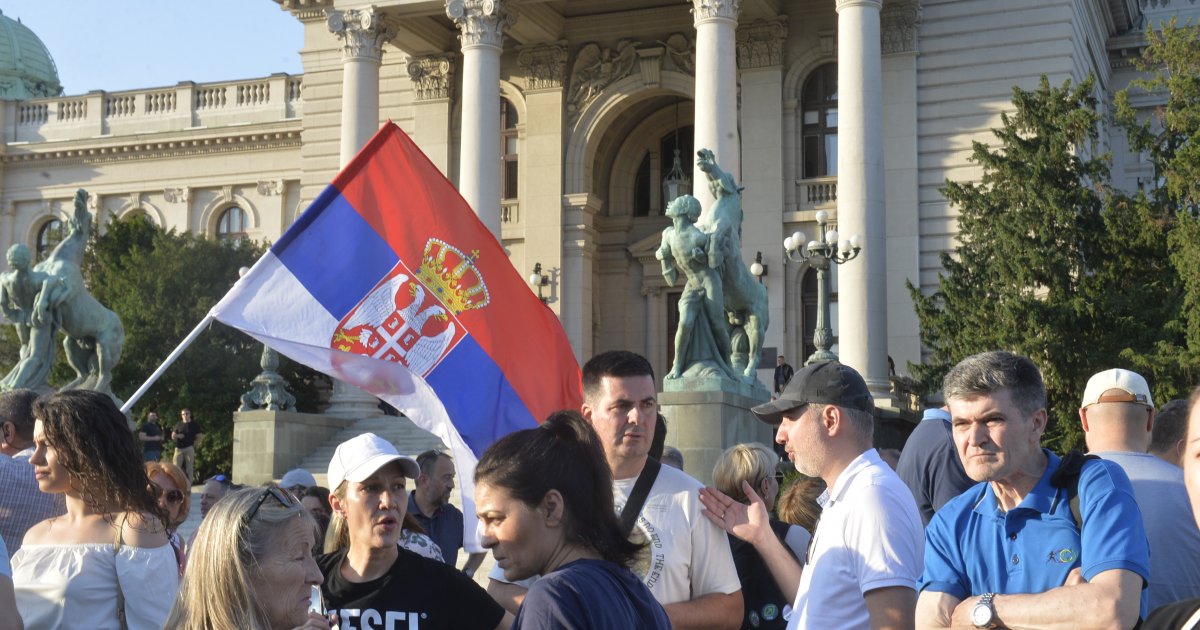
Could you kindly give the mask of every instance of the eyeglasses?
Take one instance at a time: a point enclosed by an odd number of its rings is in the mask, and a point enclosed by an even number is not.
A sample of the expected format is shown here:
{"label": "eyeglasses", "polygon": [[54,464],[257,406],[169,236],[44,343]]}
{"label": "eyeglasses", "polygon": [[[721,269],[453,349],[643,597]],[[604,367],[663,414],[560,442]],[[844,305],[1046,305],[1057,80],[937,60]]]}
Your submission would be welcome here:
{"label": "eyeglasses", "polygon": [[243,520],[243,525],[248,525],[252,520],[268,497],[273,496],[283,507],[288,508],[292,507],[298,503],[293,496],[285,490],[274,486],[270,486],[263,489],[263,493],[253,508]]}
{"label": "eyeglasses", "polygon": [[170,490],[165,493],[164,496],[166,500],[169,504],[176,504],[180,503],[184,500],[184,496],[182,491],[178,490]]}

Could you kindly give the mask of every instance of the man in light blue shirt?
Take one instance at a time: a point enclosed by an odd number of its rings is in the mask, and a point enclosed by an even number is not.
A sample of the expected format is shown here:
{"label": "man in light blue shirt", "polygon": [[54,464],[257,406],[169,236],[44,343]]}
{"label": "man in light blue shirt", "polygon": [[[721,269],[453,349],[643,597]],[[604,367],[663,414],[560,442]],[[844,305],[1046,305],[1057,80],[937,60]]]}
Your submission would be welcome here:
{"label": "man in light blue shirt", "polygon": [[1156,421],[1151,393],[1145,379],[1137,373],[1121,369],[1111,369],[1096,374],[1088,381],[1079,414],[1089,452],[1119,465],[1128,476],[1141,511],[1151,553],[1149,582],[1147,593],[1149,610],[1180,600],[1200,597],[1200,528],[1177,516],[1187,514],[1190,506],[1184,482],[1183,470],[1147,452],[1150,447],[1153,425]]}
{"label": "man in light blue shirt", "polygon": [[[979,628],[1048,626],[1095,627],[1131,627],[1147,613],[1144,588],[1149,576],[1149,552],[1140,512],[1127,477],[1118,465],[1095,458],[1070,467],[1039,444],[1047,421],[1045,388],[1038,368],[1026,357],[997,350],[968,357],[949,371],[942,386],[951,414],[955,445],[968,476],[980,483],[950,502],[935,514],[926,532],[925,562],[916,612],[916,627],[974,626]],[[1071,499],[1077,492],[1079,516],[1076,520]],[[1073,473],[1055,477],[1061,467]]]}

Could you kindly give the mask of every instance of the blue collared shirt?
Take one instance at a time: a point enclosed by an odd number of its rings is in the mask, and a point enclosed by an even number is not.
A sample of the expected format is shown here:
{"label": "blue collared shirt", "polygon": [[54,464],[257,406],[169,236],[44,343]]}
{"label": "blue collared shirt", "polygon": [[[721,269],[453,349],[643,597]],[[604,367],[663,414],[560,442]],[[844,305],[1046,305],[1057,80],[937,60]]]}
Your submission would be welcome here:
{"label": "blue collared shirt", "polygon": [[408,510],[426,531],[428,535],[441,549],[444,563],[454,566],[456,565],[458,550],[464,546],[464,519],[461,511],[451,504],[447,504],[438,509],[433,515],[426,515],[422,513],[415,499],[415,489],[409,494]]}
{"label": "blue collared shirt", "polygon": [[[1149,575],[1149,550],[1140,512],[1127,476],[1117,464],[1101,460],[1087,460],[1079,478],[1080,511],[1083,523],[1082,536],[1071,512],[1067,491],[1050,485],[1050,476],[1060,467],[1060,458],[1046,449],[1048,464],[1040,480],[1018,506],[1007,513],[1001,510],[989,483],[980,483],[939,509],[926,530],[925,567],[918,589],[944,592],[960,599],[991,592],[1003,594],[1037,594],[1062,585],[1072,569],[1081,566],[1083,578],[1090,580],[1102,572],[1114,569],[1130,570],[1146,580]],[[1141,598],[1141,616],[1148,614],[1144,583]]]}

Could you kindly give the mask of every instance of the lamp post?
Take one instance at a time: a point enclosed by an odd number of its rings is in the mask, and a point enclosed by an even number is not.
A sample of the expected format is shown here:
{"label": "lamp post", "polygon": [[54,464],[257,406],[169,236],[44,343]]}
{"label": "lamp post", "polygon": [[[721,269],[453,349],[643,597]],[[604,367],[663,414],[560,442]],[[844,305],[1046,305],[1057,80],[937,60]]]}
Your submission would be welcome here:
{"label": "lamp post", "polygon": [[806,361],[806,365],[816,363],[834,361],[839,359],[831,350],[833,336],[830,322],[829,287],[829,272],[832,264],[843,264],[857,257],[861,250],[861,237],[856,234],[847,239],[839,240],[839,234],[835,229],[825,230],[828,223],[828,213],[823,210],[816,213],[818,232],[816,239],[805,244],[805,235],[798,231],[784,239],[785,256],[793,262],[806,262],[818,271],[818,305],[816,327],[814,334],[814,343],[817,349]]}

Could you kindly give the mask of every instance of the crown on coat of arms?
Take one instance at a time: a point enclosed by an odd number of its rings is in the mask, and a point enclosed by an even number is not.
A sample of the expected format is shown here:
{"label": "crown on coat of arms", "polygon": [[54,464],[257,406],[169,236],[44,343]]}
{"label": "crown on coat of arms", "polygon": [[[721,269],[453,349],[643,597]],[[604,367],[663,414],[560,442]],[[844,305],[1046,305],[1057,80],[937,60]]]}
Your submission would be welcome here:
{"label": "crown on coat of arms", "polygon": [[467,255],[457,248],[439,239],[431,238],[425,246],[418,275],[419,280],[433,292],[435,296],[455,314],[468,310],[481,308],[488,305],[490,299],[487,287],[475,263],[479,256],[478,249]]}

